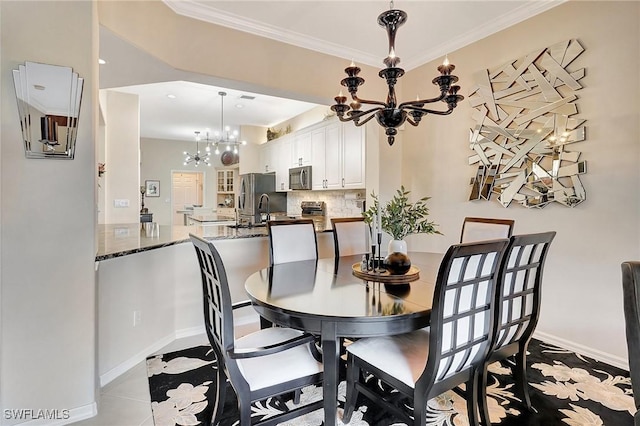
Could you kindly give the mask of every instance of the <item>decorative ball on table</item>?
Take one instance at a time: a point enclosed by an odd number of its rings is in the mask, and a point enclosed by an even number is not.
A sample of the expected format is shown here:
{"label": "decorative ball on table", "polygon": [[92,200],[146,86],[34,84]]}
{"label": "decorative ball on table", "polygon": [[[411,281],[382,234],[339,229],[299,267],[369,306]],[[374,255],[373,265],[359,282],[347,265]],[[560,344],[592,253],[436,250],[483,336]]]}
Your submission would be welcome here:
{"label": "decorative ball on table", "polygon": [[385,257],[383,265],[386,270],[392,275],[402,275],[406,274],[409,270],[411,266],[411,262],[409,258],[406,254],[398,252],[394,252],[389,254]]}

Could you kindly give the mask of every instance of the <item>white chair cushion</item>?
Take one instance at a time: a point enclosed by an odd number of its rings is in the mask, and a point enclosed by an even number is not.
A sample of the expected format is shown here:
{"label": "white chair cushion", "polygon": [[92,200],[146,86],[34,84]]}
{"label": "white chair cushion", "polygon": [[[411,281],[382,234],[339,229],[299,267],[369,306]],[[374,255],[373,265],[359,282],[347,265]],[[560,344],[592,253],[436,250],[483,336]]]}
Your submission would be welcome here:
{"label": "white chair cushion", "polygon": [[305,260],[317,259],[317,254],[314,224],[288,224],[274,226],[270,228],[273,253],[273,264],[277,264]]}
{"label": "white chair cushion", "polygon": [[[315,360],[308,345],[301,345],[288,350],[269,355],[254,358],[238,359],[237,363],[240,370],[252,391],[288,381],[322,372],[322,364]],[[299,336],[302,332],[288,328],[272,327],[255,332],[238,339],[235,343],[236,349],[244,349],[268,346],[280,342]]]}
{"label": "white chair cushion", "polygon": [[429,344],[429,327],[413,332],[399,335],[360,339],[347,347],[347,351],[410,386],[415,388],[415,383],[425,369],[428,360]]}
{"label": "white chair cushion", "polygon": [[363,221],[356,221],[352,222],[334,223],[338,243],[340,256],[346,256],[356,254],[363,254],[369,252],[369,248],[366,243],[366,235],[368,232],[368,225]]}

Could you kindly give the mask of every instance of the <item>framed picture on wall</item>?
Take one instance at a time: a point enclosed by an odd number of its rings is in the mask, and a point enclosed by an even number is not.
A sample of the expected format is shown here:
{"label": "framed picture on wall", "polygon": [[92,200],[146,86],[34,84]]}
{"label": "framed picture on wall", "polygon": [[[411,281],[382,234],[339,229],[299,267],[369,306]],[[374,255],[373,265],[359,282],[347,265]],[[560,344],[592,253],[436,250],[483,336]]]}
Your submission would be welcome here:
{"label": "framed picture on wall", "polygon": [[160,181],[158,180],[147,180],[145,181],[146,191],[146,197],[159,197],[160,195]]}

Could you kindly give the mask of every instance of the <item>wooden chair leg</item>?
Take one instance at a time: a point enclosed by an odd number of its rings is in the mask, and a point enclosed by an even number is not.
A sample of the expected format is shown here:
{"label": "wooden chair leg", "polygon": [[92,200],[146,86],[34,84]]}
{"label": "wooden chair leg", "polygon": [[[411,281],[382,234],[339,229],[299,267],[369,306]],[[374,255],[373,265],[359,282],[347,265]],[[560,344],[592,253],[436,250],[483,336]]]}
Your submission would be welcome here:
{"label": "wooden chair leg", "polygon": [[240,397],[238,397],[238,405],[240,421],[240,426],[251,426],[251,405],[249,401],[245,402],[241,401]]}
{"label": "wooden chair leg", "polygon": [[414,422],[414,426],[426,426],[427,399],[424,398],[424,393],[415,391],[414,392],[413,402],[414,406],[413,412]]}
{"label": "wooden chair leg", "polygon": [[352,356],[348,355],[347,360],[348,367],[347,368],[346,399],[342,422],[346,424],[349,423],[354,410],[359,391],[356,389],[356,382],[358,382],[360,377],[360,369],[355,362]]}
{"label": "wooden chair leg", "polygon": [[472,377],[470,381],[466,383],[466,396],[468,415],[469,426],[479,426],[477,413],[478,407],[478,400],[479,376],[480,372],[478,371],[483,367],[478,367],[474,372]]}
{"label": "wooden chair leg", "polygon": [[487,395],[486,388],[487,390],[488,367],[488,363],[484,363],[479,369],[479,376],[477,390],[478,405],[480,421],[480,424],[484,426],[491,426],[488,407],[487,399]]}
{"label": "wooden chair leg", "polygon": [[215,397],[215,404],[214,411],[212,417],[212,425],[216,425],[219,424],[220,419],[224,406],[226,395],[226,389],[227,385],[226,380],[226,376],[222,370],[223,369],[219,366],[216,379],[217,381],[217,387]]}
{"label": "wooden chair leg", "polygon": [[518,395],[526,405],[529,411],[533,412],[534,410],[531,404],[528,388],[526,353],[527,351],[525,346],[519,353],[515,354],[515,365],[513,369],[513,372],[515,384],[515,389]]}

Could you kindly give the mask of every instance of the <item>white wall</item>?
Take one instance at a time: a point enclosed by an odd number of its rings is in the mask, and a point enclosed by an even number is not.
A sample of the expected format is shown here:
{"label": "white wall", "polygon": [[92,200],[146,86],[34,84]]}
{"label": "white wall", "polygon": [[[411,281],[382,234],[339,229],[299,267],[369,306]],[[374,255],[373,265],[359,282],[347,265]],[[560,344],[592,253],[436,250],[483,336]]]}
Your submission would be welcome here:
{"label": "white wall", "polygon": [[[106,260],[100,262],[98,271],[99,327],[99,366],[98,371],[102,385],[107,383],[145,359],[145,357],[169,343],[176,337],[204,332],[203,321],[201,278],[193,245],[188,242]],[[225,265],[233,303],[247,299],[243,284],[248,276],[260,269],[268,266],[268,237],[255,237],[213,241]],[[326,232],[318,235],[319,258],[334,257],[333,235]],[[134,327],[133,320],[134,311],[141,311],[141,323]],[[242,312],[237,321],[245,321],[243,317],[252,312]]]}
{"label": "white wall", "polygon": [[[2,79],[0,169],[2,215],[0,225],[1,262],[0,281],[1,286],[0,405],[3,409],[33,408],[68,409],[74,421],[95,413],[95,282],[94,272],[95,244],[96,155],[94,141],[97,118],[95,106],[97,98],[97,16],[94,2],[22,2],[2,1],[0,5],[0,58]],[[27,160],[24,155],[11,72],[27,60],[71,67],[85,79],[78,131],[75,160]],[[5,419],[4,413],[0,422],[7,425],[29,420]]]}
{"label": "white wall", "polygon": [[[224,166],[220,160],[220,156],[211,151],[210,161],[211,166],[200,164],[197,168],[193,163],[184,165],[184,151],[194,153],[196,146],[195,141],[166,140],[142,138],[140,142],[142,159],[141,164],[141,182],[148,180],[160,180],[160,197],[145,197],[145,205],[153,215],[153,221],[163,225],[171,225],[172,216],[174,212],[172,207],[171,180],[172,171],[195,172],[204,172],[204,195],[203,206],[217,209],[217,169],[238,168],[237,164],[231,167]],[[238,151],[241,159],[244,155],[245,146],[241,146]],[[205,145],[200,142],[200,152],[205,153]]]}
{"label": "white wall", "polygon": [[[126,223],[137,223],[140,219],[141,200],[140,187],[140,123],[139,100],[137,95],[113,91],[106,91],[105,123],[106,121],[105,159],[107,171],[101,180],[105,181],[105,223],[109,224]],[[116,207],[114,203],[117,200],[128,200],[128,207]]]}
{"label": "white wall", "polygon": [[[551,247],[544,280],[541,318],[537,330],[541,335],[623,366],[627,358],[623,316],[620,265],[622,261],[640,258],[640,131],[639,85],[640,67],[640,2],[568,2],[538,16],[448,55],[460,80],[463,95],[467,97],[474,83],[472,73],[520,58],[533,51],[573,38],[578,38],[586,50],[575,62],[575,67],[586,67],[586,77],[580,81],[585,87],[576,92],[580,118],[586,119],[587,140],[570,146],[571,150],[583,152],[580,158],[588,162],[587,173],[581,177],[587,196],[586,201],[573,208],[550,204],[542,210],[528,210],[516,204],[506,209],[496,202],[467,201],[470,191],[469,179],[475,175],[475,168],[468,165],[468,132],[475,124],[471,117],[472,110],[466,99],[450,117],[426,116],[418,129],[408,126],[397,152],[402,151],[402,180],[415,197],[430,196],[431,216],[440,226],[444,236],[416,236],[409,239],[410,249],[443,251],[459,239],[460,227],[465,216],[483,216],[515,219],[515,233],[524,233],[557,230],[557,236]],[[409,72],[403,83],[403,98],[412,98],[416,90],[421,94],[432,93],[431,76],[437,74],[435,62]],[[612,85],[612,72],[616,83]]]}

